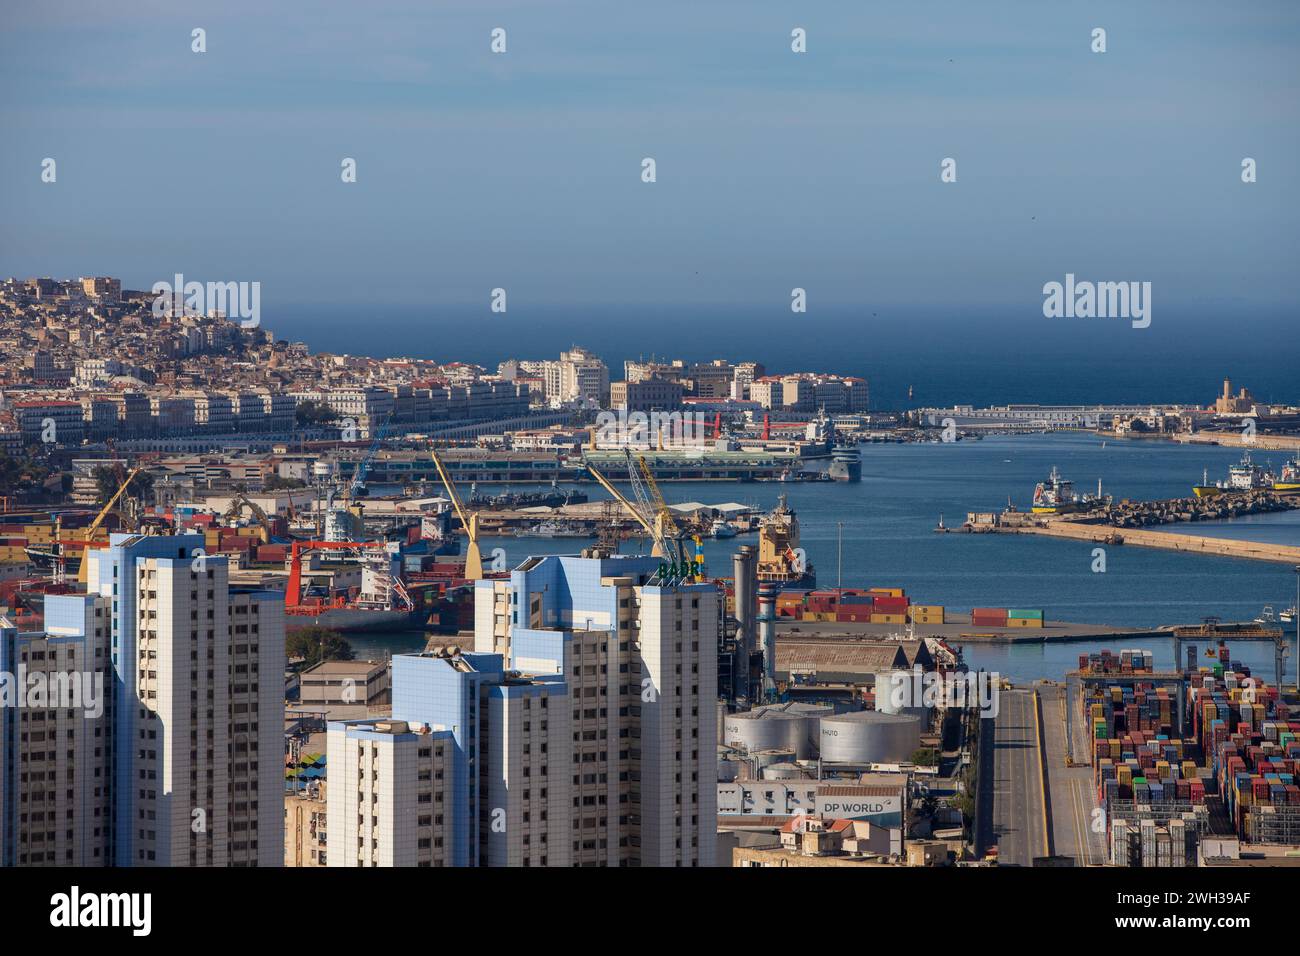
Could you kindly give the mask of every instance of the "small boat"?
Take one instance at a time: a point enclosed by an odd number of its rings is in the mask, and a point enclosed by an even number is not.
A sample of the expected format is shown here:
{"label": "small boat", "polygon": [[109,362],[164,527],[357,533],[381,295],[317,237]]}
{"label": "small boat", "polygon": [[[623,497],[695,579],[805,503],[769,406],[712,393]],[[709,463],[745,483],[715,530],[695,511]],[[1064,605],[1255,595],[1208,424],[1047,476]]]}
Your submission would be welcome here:
{"label": "small boat", "polygon": [[721,518],[717,518],[711,523],[710,530],[710,535],[714,538],[729,538],[737,536],[738,531],[733,525]]}

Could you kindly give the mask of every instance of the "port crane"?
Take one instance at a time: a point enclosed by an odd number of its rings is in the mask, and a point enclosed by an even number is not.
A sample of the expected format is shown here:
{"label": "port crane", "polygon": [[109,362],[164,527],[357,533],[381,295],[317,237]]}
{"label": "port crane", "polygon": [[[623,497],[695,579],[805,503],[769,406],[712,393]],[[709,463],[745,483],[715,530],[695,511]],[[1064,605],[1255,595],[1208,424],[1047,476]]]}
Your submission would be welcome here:
{"label": "port crane", "polygon": [[[666,540],[673,540],[676,544],[676,555],[680,562],[682,575],[704,578],[704,560],[701,540],[697,534],[692,536],[695,547],[695,554],[689,558],[684,555],[682,543],[685,537],[676,523],[644,455],[637,455],[636,462],[641,480],[641,492],[645,494]],[[629,473],[633,472],[631,451],[624,449],[629,463]],[[638,483],[634,480],[633,485],[635,492]]]}
{"label": "port crane", "polygon": [[259,528],[259,536],[262,544],[270,543],[271,535],[271,529],[268,516],[265,511],[242,492],[236,492],[232,498],[231,503],[223,516],[224,520],[231,521],[239,518],[244,508],[248,508]]}
{"label": "port crane", "polygon": [[461,523],[465,530],[467,537],[465,568],[465,578],[474,581],[482,579],[484,575],[478,540],[478,512],[467,509],[449,474],[435,448],[430,448],[431,457]]}
{"label": "port crane", "polygon": [[652,556],[669,561],[664,570],[674,576],[703,577],[703,559],[698,540],[696,557],[693,561],[687,558],[683,551],[681,538],[670,512],[656,486],[653,498],[645,483],[644,476],[649,469],[643,458],[640,466],[627,451],[630,477],[637,503],[633,503],[616,488],[611,481],[588,461],[586,467],[596,480],[615,500],[619,502],[646,531],[652,542]]}
{"label": "port crane", "polygon": [[82,558],[78,574],[79,582],[84,585],[88,583],[88,563],[86,551],[90,548],[90,543],[107,517],[113,510],[118,501],[125,492],[132,481],[143,469],[137,466],[131,469],[116,491],[106,503],[82,535]]}
{"label": "port crane", "polygon": [[604,489],[645,529],[651,540],[653,556],[663,558],[668,555],[664,536],[658,521],[649,517],[642,507],[632,502],[617,489],[608,478],[589,462],[585,462],[587,469]]}
{"label": "port crane", "polygon": [[285,591],[285,607],[296,607],[302,604],[302,556],[304,552],[315,550],[348,550],[359,551],[371,548],[384,548],[383,542],[336,542],[308,540],[310,541],[294,541],[291,547],[289,576]]}
{"label": "port crane", "polygon": [[366,490],[365,477],[368,470],[389,429],[393,414],[391,410],[378,429],[370,446],[355,468],[349,488],[349,498],[354,499],[364,494]]}

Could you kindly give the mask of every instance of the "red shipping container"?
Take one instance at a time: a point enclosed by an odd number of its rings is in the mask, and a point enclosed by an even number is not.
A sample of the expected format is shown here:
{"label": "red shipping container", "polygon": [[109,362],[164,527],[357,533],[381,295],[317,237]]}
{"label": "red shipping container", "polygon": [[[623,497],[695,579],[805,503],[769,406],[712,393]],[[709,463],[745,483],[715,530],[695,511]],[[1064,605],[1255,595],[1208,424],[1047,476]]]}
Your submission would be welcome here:
{"label": "red shipping container", "polygon": [[873,605],[877,613],[904,613],[910,604],[910,599],[906,597],[894,597],[877,595],[874,599]]}

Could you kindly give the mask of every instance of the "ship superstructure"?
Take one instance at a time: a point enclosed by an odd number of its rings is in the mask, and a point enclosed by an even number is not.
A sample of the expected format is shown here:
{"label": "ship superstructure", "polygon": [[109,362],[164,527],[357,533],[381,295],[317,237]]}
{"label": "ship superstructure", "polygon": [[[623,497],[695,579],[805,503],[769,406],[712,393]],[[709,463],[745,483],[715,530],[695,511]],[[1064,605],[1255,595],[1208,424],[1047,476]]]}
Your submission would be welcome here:
{"label": "ship superstructure", "polygon": [[[1196,497],[1208,497],[1223,493],[1239,493],[1276,487],[1274,476],[1264,468],[1253,462],[1249,451],[1247,449],[1239,462],[1229,467],[1228,478],[1211,484],[1208,480],[1208,470],[1204,471],[1202,484],[1192,486]],[[1300,488],[1300,479],[1296,479],[1296,487]]]}
{"label": "ship superstructure", "polygon": [[1082,511],[1108,503],[1109,498],[1100,494],[1100,484],[1097,496],[1075,491],[1072,481],[1062,477],[1054,465],[1045,483],[1041,482],[1035,486],[1031,508],[1034,514],[1057,514]]}
{"label": "ship superstructure", "polygon": [[799,545],[800,533],[797,515],[789,506],[785,495],[780,495],[776,508],[761,520],[759,532],[759,551],[757,563],[757,578],[760,583],[776,584],[784,588],[810,588],[815,586],[815,570]]}

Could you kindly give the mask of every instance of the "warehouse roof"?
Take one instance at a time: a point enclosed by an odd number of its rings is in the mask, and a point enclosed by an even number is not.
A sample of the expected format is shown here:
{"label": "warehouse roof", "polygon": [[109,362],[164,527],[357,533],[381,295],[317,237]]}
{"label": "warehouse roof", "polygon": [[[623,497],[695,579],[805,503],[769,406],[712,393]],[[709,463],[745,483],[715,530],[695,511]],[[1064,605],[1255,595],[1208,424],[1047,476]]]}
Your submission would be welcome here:
{"label": "warehouse roof", "polygon": [[817,671],[867,675],[909,668],[911,663],[902,642],[870,642],[850,639],[838,640],[794,640],[778,637],[776,652],[776,670],[781,673]]}

